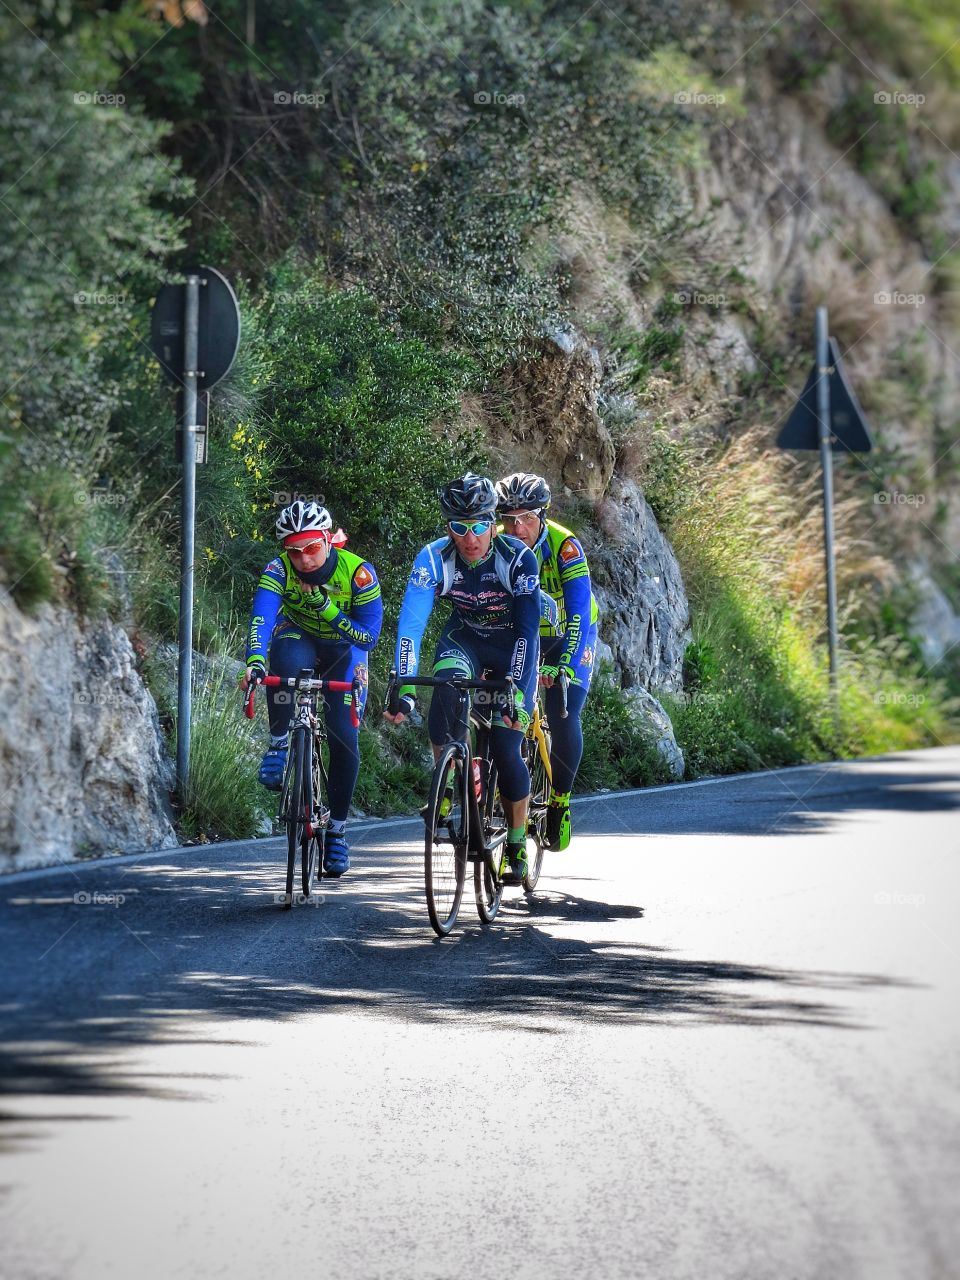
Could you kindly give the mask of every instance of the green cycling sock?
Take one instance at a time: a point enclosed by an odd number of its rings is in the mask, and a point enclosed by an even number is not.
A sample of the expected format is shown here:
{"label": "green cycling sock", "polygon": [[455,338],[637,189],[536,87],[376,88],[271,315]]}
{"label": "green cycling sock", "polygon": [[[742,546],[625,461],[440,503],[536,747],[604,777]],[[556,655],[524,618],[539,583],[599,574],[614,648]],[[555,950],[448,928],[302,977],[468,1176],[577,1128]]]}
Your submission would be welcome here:
{"label": "green cycling sock", "polygon": [[564,807],[569,807],[571,792],[559,793],[551,789],[549,804]]}
{"label": "green cycling sock", "polygon": [[508,828],[507,842],[511,844],[524,844],[526,833],[525,828],[522,826],[517,828]]}

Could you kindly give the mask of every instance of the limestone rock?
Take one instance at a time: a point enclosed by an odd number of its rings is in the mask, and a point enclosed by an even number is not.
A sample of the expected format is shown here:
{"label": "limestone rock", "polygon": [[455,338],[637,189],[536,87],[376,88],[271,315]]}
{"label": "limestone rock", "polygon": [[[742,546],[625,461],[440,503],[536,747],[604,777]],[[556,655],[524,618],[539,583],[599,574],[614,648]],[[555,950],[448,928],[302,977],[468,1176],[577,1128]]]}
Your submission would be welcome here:
{"label": "limestone rock", "polygon": [[558,485],[583,500],[596,501],[603,495],[612,476],[616,456],[613,442],[599,415],[597,398],[602,376],[601,362],[595,349],[571,331],[554,331],[544,340],[541,355],[514,368],[507,385],[513,404],[513,441],[509,451],[510,469],[530,469],[546,475],[554,487]]}
{"label": "limestone rock", "polygon": [[172,763],[166,754],[155,705],[136,670],[134,650],[123,628],[108,620],[82,622],[68,609],[46,605],[30,616],[21,612],[7,593],[0,589],[0,699],[4,708],[0,731],[0,868],[10,869],[55,862],[83,852],[106,853],[176,846],[166,792],[173,784]]}
{"label": "limestone rock", "polygon": [[923,565],[918,564],[913,567],[909,580],[919,593],[920,601],[912,619],[912,630],[920,645],[924,661],[930,667],[936,666],[955,646],[960,645],[960,618],[954,612],[948,599]]}
{"label": "limestone rock", "polygon": [[636,482],[615,477],[597,516],[604,542],[588,551],[594,587],[601,613],[600,636],[611,651],[613,664],[624,688],[642,687],[676,693],[682,689],[682,660],[690,637],[689,607],[678,561]]}
{"label": "limestone rock", "polygon": [[674,780],[679,781],[684,777],[685,765],[683,754],[676,740],[671,720],[664,706],[645,689],[637,687],[626,691],[624,697],[634,717],[640,725],[645,735],[650,739],[665,762]]}

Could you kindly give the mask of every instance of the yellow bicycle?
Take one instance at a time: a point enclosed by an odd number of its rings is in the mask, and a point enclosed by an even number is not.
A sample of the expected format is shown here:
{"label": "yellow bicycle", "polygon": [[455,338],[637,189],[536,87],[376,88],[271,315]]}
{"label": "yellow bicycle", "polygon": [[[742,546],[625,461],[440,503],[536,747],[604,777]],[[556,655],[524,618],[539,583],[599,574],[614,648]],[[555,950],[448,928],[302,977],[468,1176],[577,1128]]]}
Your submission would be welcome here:
{"label": "yellow bicycle", "polygon": [[[524,737],[523,754],[531,779],[527,832],[527,873],[523,879],[523,887],[528,893],[534,889],[540,876],[544,856],[547,809],[552,786],[551,757],[551,737],[549,727],[544,717],[541,699],[538,693],[532,717]],[[565,671],[561,671],[559,677],[561,684],[561,717],[567,718],[566,697],[567,679]]]}

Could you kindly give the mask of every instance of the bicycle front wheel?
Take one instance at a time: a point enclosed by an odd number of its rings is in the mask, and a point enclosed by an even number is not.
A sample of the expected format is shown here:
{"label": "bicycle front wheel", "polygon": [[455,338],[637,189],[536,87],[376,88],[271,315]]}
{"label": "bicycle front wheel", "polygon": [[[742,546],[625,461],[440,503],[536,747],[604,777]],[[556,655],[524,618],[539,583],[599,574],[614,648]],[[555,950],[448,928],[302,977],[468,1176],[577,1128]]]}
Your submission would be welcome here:
{"label": "bicycle front wheel", "polygon": [[284,908],[288,910],[293,906],[293,890],[296,868],[306,834],[306,805],[308,801],[309,784],[310,745],[307,728],[296,728],[291,737],[286,773],[281,804],[281,813],[285,822],[288,842]]}
{"label": "bicycle front wheel", "polygon": [[425,888],[430,921],[437,935],[444,938],[451,932],[459,910],[465,881],[467,846],[466,774],[461,744],[448,743],[444,748],[434,770],[425,821]]}
{"label": "bicycle front wheel", "polygon": [[[476,904],[479,917],[483,923],[491,923],[496,916],[502,901],[503,883],[497,873],[503,847],[500,843],[492,856],[485,856],[474,863],[474,885]],[[501,832],[505,824],[497,786],[497,767],[491,763],[483,799],[483,840],[488,844],[494,836]]]}

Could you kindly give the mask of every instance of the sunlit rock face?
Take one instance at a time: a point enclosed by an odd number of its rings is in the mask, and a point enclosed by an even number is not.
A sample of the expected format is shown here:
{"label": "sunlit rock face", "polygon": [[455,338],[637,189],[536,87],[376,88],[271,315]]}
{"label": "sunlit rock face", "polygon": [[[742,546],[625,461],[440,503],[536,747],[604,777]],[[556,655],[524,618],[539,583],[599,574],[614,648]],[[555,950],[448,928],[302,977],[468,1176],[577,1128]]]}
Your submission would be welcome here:
{"label": "sunlit rock face", "polygon": [[616,449],[599,409],[603,372],[599,354],[574,330],[557,331],[545,337],[539,355],[514,368],[505,380],[511,403],[509,443],[501,432],[491,432],[491,446],[502,455],[505,470],[531,470],[546,476],[556,497],[551,513],[562,523],[569,523],[586,547],[595,592],[600,608],[600,653],[612,664],[614,679],[623,687],[678,693],[682,688],[683,655],[690,638],[689,607],[678,560],[637,483],[615,471]]}
{"label": "sunlit rock face", "polygon": [[677,692],[682,689],[683,654],[690,639],[689,606],[678,560],[635,481],[614,479],[598,512],[601,541],[589,550],[594,586],[601,613],[601,636],[609,648],[616,673],[624,689],[639,686],[654,691]]}
{"label": "sunlit rock face", "polygon": [[616,455],[614,444],[602,421],[598,408],[598,395],[603,371],[597,351],[572,331],[559,330],[544,338],[540,355],[513,368],[505,383],[511,399],[511,427],[518,467],[548,473],[553,485],[587,503],[600,500],[613,475]]}
{"label": "sunlit rock face", "polygon": [[83,854],[123,852],[177,845],[168,804],[168,788],[173,785],[171,764],[164,749],[156,707],[137,670],[133,647],[123,628],[106,619],[84,622],[66,608],[44,605],[34,614],[23,614],[5,592],[0,592],[0,791],[0,869],[41,865]]}

